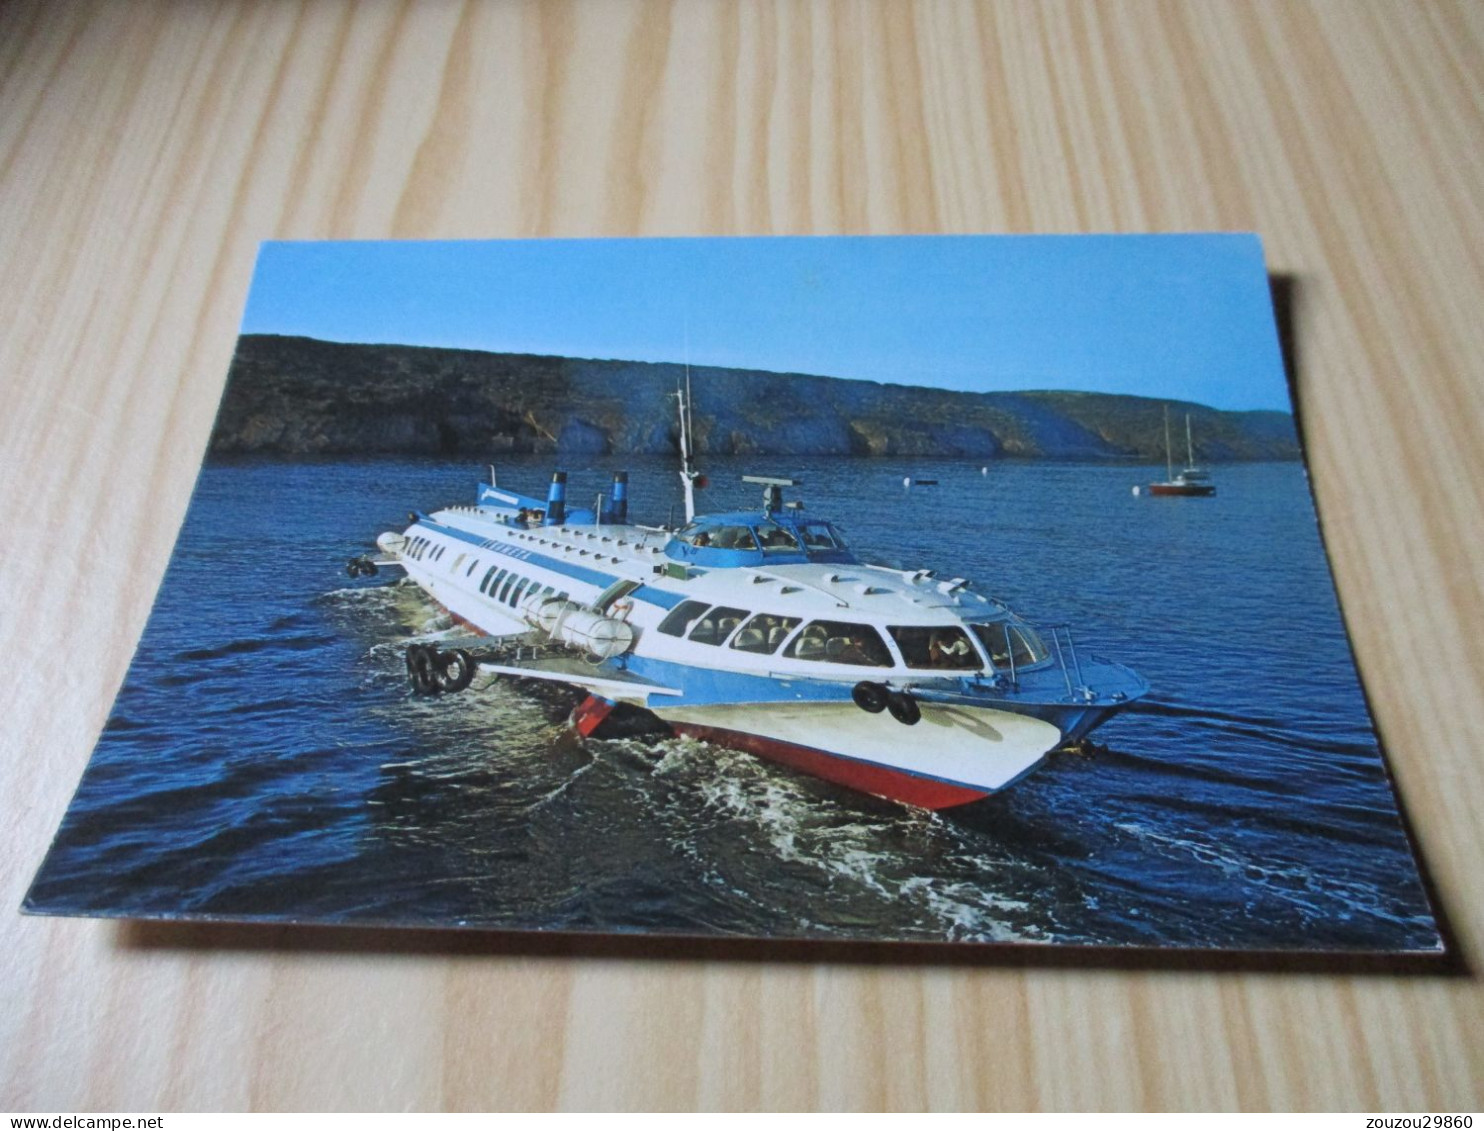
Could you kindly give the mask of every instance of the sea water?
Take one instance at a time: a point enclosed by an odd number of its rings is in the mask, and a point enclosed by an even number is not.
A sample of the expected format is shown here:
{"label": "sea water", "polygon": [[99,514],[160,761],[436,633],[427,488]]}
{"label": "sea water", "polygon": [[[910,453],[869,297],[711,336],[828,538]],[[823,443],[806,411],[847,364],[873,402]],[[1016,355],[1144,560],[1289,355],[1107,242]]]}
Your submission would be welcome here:
{"label": "sea water", "polygon": [[[867,797],[737,752],[656,732],[580,740],[565,723],[580,692],[507,680],[433,699],[410,692],[402,654],[411,641],[453,641],[460,631],[394,571],[350,582],[343,563],[417,511],[472,500],[480,466],[431,460],[209,461],[130,672],[29,902],[34,911],[140,916],[189,916],[742,935],[1228,947],[1431,948],[1437,941],[1350,655],[1301,465],[1218,466],[1216,499],[1155,499],[1131,493],[1164,469],[1026,462],[769,458],[709,461],[701,510],[750,509],[761,501],[741,473],[794,474],[810,510],[838,522],[864,560],[966,577],[1034,622],[1071,624],[1079,651],[1127,663],[1152,683],[1150,695],[1096,732],[1097,752],[1057,754],[1009,791],[962,809],[934,814]],[[588,505],[617,466],[631,470],[631,516],[656,523],[678,516],[678,478],[663,460],[569,459],[571,505]],[[499,467],[501,484],[540,496],[553,461],[521,456]]]}

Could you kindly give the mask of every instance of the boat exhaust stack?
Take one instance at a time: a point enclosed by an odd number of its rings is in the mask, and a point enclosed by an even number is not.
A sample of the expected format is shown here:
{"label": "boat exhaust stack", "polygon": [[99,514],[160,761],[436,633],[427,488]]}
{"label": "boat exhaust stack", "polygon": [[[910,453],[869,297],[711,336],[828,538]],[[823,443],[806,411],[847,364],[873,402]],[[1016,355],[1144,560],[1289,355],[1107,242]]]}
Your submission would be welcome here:
{"label": "boat exhaust stack", "polygon": [[616,524],[627,524],[628,471],[614,472],[611,496],[611,521]]}
{"label": "boat exhaust stack", "polygon": [[566,519],[566,509],[565,505],[567,473],[563,471],[555,471],[549,488],[545,520],[543,524],[550,526],[562,525]]}

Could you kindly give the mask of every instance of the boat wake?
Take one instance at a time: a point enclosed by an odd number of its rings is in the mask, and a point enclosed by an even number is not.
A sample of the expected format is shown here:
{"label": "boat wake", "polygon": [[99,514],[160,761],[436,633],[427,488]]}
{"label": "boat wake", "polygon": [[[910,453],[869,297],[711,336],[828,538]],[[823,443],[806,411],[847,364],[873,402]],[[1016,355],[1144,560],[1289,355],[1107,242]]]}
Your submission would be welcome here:
{"label": "boat wake", "polygon": [[629,751],[646,759],[654,787],[649,794],[670,845],[702,867],[712,884],[729,891],[765,893],[767,905],[790,913],[786,932],[841,937],[879,937],[879,923],[891,920],[899,937],[944,941],[1045,942],[1053,937],[1026,897],[1001,890],[1001,880],[1025,890],[1025,868],[1009,858],[986,855],[963,831],[936,814],[866,798],[775,767],[743,753],[687,738],[675,738]]}

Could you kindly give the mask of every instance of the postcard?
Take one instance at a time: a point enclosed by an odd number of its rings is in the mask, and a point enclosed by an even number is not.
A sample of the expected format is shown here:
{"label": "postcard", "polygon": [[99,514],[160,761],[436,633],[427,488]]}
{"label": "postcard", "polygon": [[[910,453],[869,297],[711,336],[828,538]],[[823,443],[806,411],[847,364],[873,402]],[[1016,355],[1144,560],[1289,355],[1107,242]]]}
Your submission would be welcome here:
{"label": "postcard", "polygon": [[237,349],[194,498],[125,684],[24,907],[45,914],[732,937],[1254,950],[1436,952],[1441,945],[1355,669],[1306,481],[1259,239],[1228,235],[269,243],[262,246]]}

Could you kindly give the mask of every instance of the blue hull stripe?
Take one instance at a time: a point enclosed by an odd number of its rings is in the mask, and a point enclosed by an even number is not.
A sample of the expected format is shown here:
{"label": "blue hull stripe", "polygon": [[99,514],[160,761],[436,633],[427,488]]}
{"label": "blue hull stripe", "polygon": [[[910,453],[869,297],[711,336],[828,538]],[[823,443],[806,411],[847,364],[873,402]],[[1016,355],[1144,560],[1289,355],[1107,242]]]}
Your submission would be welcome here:
{"label": "blue hull stripe", "polygon": [[683,594],[667,592],[648,585],[644,585],[633,592],[632,597],[663,608],[672,609],[680,604],[685,598]]}
{"label": "blue hull stripe", "polygon": [[851,685],[807,680],[782,680],[769,677],[700,667],[631,654],[621,657],[623,668],[638,676],[666,686],[682,689],[684,693],[681,697],[667,697],[667,703],[698,705],[783,702],[842,702],[851,700]]}

